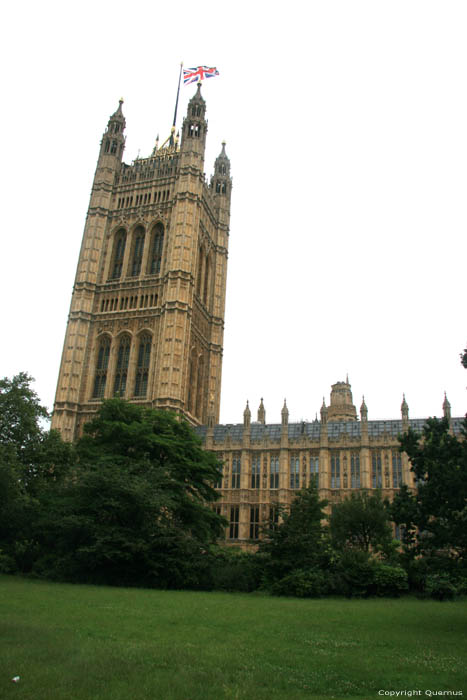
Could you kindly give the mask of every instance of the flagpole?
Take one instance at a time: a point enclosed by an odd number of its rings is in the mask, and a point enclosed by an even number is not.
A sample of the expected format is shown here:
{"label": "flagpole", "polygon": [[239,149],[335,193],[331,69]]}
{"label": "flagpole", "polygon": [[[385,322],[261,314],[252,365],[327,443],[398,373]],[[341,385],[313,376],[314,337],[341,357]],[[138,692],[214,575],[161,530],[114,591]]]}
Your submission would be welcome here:
{"label": "flagpole", "polygon": [[181,62],[180,67],[178,86],[177,92],[175,109],[173,122],[173,126],[175,129],[176,123],[177,114],[178,106],[179,96],[181,80],[182,70],[183,66],[183,62]]}

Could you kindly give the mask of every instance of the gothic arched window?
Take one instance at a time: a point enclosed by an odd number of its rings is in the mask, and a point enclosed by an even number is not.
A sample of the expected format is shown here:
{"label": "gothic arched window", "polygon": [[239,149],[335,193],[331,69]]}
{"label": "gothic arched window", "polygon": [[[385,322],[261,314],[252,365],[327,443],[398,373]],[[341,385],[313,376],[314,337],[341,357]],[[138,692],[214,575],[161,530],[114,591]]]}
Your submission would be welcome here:
{"label": "gothic arched window", "polygon": [[122,271],[124,255],[125,251],[126,239],[126,231],[122,229],[118,231],[118,232],[115,238],[114,247],[113,261],[111,275],[111,279],[116,279],[120,278]]}
{"label": "gothic arched window", "polygon": [[196,390],[194,386],[195,377],[196,359],[195,348],[192,348],[190,355],[189,373],[188,384],[187,403],[187,407],[189,412],[194,413],[194,399]]}
{"label": "gothic arched window", "polygon": [[201,419],[203,412],[203,400],[204,378],[204,359],[202,355],[201,355],[198,360],[197,374],[196,399],[196,405],[194,410],[194,414]]}
{"label": "gothic arched window", "polygon": [[204,287],[203,298],[204,304],[207,305],[208,301],[210,282],[211,273],[211,269],[212,263],[210,254],[206,257],[205,272]]}
{"label": "gothic arched window", "polygon": [[201,245],[198,251],[198,264],[197,279],[196,292],[199,297],[201,297],[202,290],[203,276],[203,268],[205,261],[205,255],[204,250]]}
{"label": "gothic arched window", "polygon": [[164,236],[164,228],[163,224],[159,222],[156,225],[153,232],[151,254],[149,264],[149,274],[160,274]]}
{"label": "gothic arched window", "polygon": [[125,393],[127,381],[128,369],[129,364],[130,346],[131,342],[129,337],[125,335],[121,338],[118,350],[114,384],[114,395],[123,397]]}
{"label": "gothic arched window", "polygon": [[147,393],[150,359],[152,338],[147,332],[140,337],[138,351],[135,382],[135,389],[134,393],[135,397],[145,397]]}
{"label": "gothic arched window", "polygon": [[143,227],[139,226],[135,231],[135,235],[132,260],[131,273],[132,276],[136,276],[140,274],[141,270],[141,266],[143,254],[144,245],[145,237],[145,233]]}
{"label": "gothic arched window", "polygon": [[103,398],[105,390],[110,352],[110,346],[111,342],[109,336],[105,336],[100,339],[98,347],[94,383],[92,398]]}

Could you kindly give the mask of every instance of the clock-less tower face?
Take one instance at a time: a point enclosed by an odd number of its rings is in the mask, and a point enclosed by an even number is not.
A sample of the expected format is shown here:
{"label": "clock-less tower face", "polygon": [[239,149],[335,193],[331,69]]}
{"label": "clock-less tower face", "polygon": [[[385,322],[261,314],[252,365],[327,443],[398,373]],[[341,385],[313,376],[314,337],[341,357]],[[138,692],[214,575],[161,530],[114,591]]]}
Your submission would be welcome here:
{"label": "clock-less tower face", "polygon": [[59,376],[52,424],[67,440],[74,440],[105,397],[120,396],[137,403],[180,412],[194,424],[218,422],[219,412],[231,189],[230,164],[223,145],[209,185],[204,174],[204,157],[207,131],[206,106],[199,87],[189,103],[180,141],[173,131],[165,143],[156,145],[149,157],[136,159],[130,166],[122,162],[125,123],[121,103],[109,121],[102,139],[76,274]]}

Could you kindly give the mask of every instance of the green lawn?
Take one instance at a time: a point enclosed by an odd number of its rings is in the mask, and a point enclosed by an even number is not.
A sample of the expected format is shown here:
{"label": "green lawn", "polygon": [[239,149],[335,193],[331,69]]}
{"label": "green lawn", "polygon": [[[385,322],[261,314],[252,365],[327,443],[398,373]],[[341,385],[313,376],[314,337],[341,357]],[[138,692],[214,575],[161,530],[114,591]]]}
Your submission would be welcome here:
{"label": "green lawn", "polygon": [[[420,690],[423,698],[426,690],[462,691],[467,696],[467,601],[440,603],[407,598],[400,600],[299,600],[235,594],[156,591],[52,584],[4,576],[0,578],[0,697],[39,700],[135,700],[144,699],[217,700],[225,698],[265,699],[333,698],[376,699],[383,697],[378,690]],[[18,674],[21,680],[16,684],[10,680]]]}

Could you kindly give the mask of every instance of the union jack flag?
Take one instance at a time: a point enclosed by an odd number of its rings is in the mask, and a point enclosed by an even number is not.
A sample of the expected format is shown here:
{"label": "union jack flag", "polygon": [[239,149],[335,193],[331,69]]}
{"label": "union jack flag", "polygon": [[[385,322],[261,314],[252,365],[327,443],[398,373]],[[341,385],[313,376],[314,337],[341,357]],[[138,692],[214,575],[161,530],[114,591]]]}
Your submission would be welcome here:
{"label": "union jack flag", "polygon": [[183,69],[184,84],[187,85],[193,82],[207,78],[214,77],[219,75],[217,68],[204,66],[200,66],[195,68]]}

